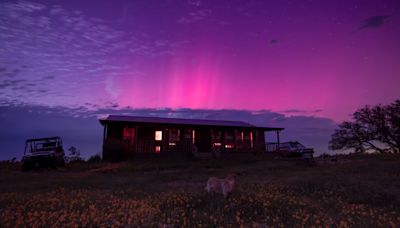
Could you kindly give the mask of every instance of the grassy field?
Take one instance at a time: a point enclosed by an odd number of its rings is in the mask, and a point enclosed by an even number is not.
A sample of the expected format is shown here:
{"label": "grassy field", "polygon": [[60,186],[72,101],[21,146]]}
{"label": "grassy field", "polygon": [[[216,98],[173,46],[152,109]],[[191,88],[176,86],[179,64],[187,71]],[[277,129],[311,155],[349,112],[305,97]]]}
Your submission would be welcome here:
{"label": "grassy field", "polygon": [[[228,227],[264,227],[268,226],[279,227],[323,226],[352,227],[400,227],[400,157],[392,155],[363,155],[365,156],[339,157],[339,162],[319,161],[313,166],[290,160],[260,160],[250,158],[226,161],[163,161],[159,160],[116,163],[74,164],[64,169],[29,172],[22,172],[17,165],[1,165],[0,170],[0,227],[31,226],[47,226],[64,227],[92,225],[102,227],[119,226],[130,227],[142,226],[159,227],[211,227],[219,226]],[[211,176],[224,177],[231,173],[237,173],[237,189],[227,200],[218,194],[207,194],[204,189],[207,179]]]}

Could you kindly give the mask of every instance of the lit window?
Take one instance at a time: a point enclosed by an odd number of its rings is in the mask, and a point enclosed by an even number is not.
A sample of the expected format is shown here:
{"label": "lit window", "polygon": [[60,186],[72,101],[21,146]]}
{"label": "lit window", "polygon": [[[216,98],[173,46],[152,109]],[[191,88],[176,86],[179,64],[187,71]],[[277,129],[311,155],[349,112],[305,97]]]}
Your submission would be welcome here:
{"label": "lit window", "polygon": [[157,141],[161,141],[162,139],[162,131],[155,131],[155,140]]}
{"label": "lit window", "polygon": [[234,145],[230,144],[226,144],[225,147],[226,148],[234,148]]}
{"label": "lit window", "polygon": [[156,146],[155,148],[155,152],[158,153],[160,153],[161,149],[161,146]]}
{"label": "lit window", "polygon": [[171,142],[170,141],[169,146],[175,146],[177,144],[175,142]]}
{"label": "lit window", "polygon": [[252,149],[254,145],[253,140],[253,134],[254,133],[250,132],[250,137],[251,147]]}
{"label": "lit window", "polygon": [[134,128],[130,128],[126,127],[123,130],[123,139],[126,140],[132,140],[133,142],[134,138]]}
{"label": "lit window", "polygon": [[217,142],[213,144],[216,148],[217,147],[221,146],[221,143]]}
{"label": "lit window", "polygon": [[243,144],[244,141],[244,132],[242,130],[241,135],[241,140]]}
{"label": "lit window", "polygon": [[195,130],[192,130],[192,142],[194,145],[195,141]]}

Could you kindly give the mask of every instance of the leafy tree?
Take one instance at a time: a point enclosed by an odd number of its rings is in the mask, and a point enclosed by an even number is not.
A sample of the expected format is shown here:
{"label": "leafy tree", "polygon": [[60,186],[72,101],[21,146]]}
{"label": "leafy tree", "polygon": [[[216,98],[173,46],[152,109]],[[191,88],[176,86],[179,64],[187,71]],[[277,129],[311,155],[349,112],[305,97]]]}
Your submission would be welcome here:
{"label": "leafy tree", "polygon": [[400,100],[398,100],[388,105],[366,106],[356,111],[353,115],[353,122],[345,121],[340,124],[338,129],[336,129],[329,143],[329,148],[333,150],[346,149],[355,149],[356,152],[364,152],[368,150],[374,150],[382,153],[387,152],[400,153]]}
{"label": "leafy tree", "polygon": [[68,154],[72,157],[79,157],[80,155],[80,149],[79,151],[76,147],[72,146],[67,150],[71,152]]}
{"label": "leafy tree", "polygon": [[100,155],[98,154],[92,156],[86,161],[89,163],[98,163],[102,161],[102,159]]}
{"label": "leafy tree", "polygon": [[79,162],[84,160],[80,157],[80,150],[73,146],[72,146],[67,150],[69,151],[69,155],[66,158],[68,163],[75,162]]}

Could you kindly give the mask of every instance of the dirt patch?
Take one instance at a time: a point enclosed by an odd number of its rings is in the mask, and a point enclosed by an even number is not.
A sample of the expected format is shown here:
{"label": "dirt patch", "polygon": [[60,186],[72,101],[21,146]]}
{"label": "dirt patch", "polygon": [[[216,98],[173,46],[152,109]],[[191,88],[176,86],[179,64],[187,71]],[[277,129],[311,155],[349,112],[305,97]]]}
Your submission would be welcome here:
{"label": "dirt patch", "polygon": [[123,169],[129,167],[129,164],[127,163],[109,163],[111,164],[107,164],[103,165],[103,166],[88,170],[87,172],[92,173],[100,173],[115,172]]}

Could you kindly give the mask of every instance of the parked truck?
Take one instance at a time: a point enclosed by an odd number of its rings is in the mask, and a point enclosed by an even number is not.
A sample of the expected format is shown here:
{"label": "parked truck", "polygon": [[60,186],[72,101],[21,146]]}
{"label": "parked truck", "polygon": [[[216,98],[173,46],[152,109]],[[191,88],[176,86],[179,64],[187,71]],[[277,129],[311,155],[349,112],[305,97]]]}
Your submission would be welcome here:
{"label": "parked truck", "polygon": [[65,158],[64,151],[62,145],[62,139],[59,137],[50,137],[48,138],[42,138],[30,139],[26,140],[25,147],[24,155],[22,159],[22,166],[24,170],[44,168],[53,168],[65,166]]}
{"label": "parked truck", "polygon": [[285,156],[292,157],[300,157],[306,159],[313,159],[314,149],[305,147],[304,145],[297,141],[289,141],[287,142],[283,142],[278,145],[277,143],[268,143],[267,146],[267,151],[274,152],[278,152],[285,155]]}
{"label": "parked truck", "polygon": [[279,145],[280,151],[284,151],[289,153],[293,156],[308,156],[313,154],[314,152],[315,151],[311,148],[308,148],[304,146],[304,145],[297,141],[291,141],[287,142],[284,142]]}

